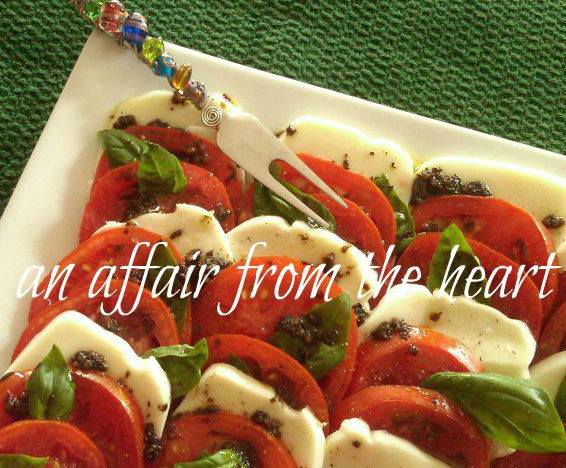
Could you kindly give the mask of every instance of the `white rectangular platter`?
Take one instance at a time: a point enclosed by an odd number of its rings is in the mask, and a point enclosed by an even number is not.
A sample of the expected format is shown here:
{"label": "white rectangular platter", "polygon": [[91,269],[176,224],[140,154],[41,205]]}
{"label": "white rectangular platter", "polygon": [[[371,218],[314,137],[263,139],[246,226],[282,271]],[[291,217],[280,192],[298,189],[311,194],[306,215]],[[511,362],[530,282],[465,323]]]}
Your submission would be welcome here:
{"label": "white rectangular platter", "polygon": [[[162,80],[154,76],[131,53],[116,46],[111,39],[95,31],[88,40],[34,150],[0,222],[0,244],[2,251],[0,270],[1,325],[0,330],[0,370],[7,366],[13,348],[27,321],[28,297],[16,300],[17,284],[24,270],[32,265],[45,265],[47,271],[77,245],[78,231],[96,161],[96,132],[105,126],[114,106],[124,99],[149,91],[168,87]],[[195,78],[206,83],[209,90],[225,92],[236,97],[243,108],[253,113],[272,129],[278,129],[297,116],[309,114],[349,124],[371,135],[392,140],[398,143],[419,162],[437,156],[470,156],[518,163],[554,173],[566,175],[566,160],[564,156],[369,102],[225,61],[169,43],[167,49],[181,62],[192,63]]]}

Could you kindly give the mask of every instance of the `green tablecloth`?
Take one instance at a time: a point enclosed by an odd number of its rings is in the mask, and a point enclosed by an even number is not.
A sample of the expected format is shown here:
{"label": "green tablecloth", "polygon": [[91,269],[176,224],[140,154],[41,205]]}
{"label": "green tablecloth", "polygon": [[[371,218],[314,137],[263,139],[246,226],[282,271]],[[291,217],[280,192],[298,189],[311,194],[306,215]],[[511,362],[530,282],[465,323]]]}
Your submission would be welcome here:
{"label": "green tablecloth", "polygon": [[[153,31],[167,39],[233,61],[392,106],[563,153],[566,149],[566,0],[412,0],[408,1],[336,0],[125,0],[128,9],[138,9],[148,17]],[[0,75],[0,213],[4,207],[90,31],[65,0],[1,0],[0,5],[0,47],[2,64]]]}

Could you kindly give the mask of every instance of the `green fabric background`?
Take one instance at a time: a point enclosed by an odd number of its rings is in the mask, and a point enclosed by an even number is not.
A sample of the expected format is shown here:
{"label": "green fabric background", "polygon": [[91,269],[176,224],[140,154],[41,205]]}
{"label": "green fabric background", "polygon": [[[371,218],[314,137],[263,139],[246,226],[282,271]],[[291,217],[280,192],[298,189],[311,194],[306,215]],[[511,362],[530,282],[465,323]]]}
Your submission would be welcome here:
{"label": "green fabric background", "polygon": [[[406,1],[344,0],[125,0],[130,12],[137,8],[148,17],[153,31],[167,39],[233,61],[399,108],[562,153],[566,153],[566,1],[512,0],[490,1],[468,0],[414,0]],[[1,213],[91,29],[64,0],[0,0],[0,13],[0,208]]]}

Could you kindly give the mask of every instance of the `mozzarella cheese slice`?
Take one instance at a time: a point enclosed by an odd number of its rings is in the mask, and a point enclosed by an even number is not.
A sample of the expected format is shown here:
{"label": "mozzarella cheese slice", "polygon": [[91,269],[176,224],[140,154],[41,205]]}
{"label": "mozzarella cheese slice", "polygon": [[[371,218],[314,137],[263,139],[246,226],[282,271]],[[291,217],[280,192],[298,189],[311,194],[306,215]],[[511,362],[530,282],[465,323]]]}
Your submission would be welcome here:
{"label": "mozzarella cheese slice", "polygon": [[153,423],[157,436],[161,437],[170,406],[170,384],[166,374],[154,357],[144,359],[138,356],[126,341],[101,327],[84,315],[75,311],[68,311],[59,315],[38,334],[30,342],[12,363],[5,373],[34,369],[49,352],[53,345],[57,345],[68,363],[78,351],[94,351],[103,355],[108,365],[107,375],[115,379],[130,389],[142,412],[147,423]]}
{"label": "mozzarella cheese slice", "polygon": [[391,141],[372,137],[353,127],[341,124],[333,121],[311,116],[302,116],[291,122],[290,126],[294,132],[284,131],[279,138],[295,153],[304,152],[339,165],[353,172],[369,178],[383,174],[387,175],[391,184],[395,187],[396,192],[404,202],[408,202],[410,197],[412,184],[414,177],[413,162],[410,156],[397,144]]}
{"label": "mozzarella cheese slice", "polygon": [[[486,183],[490,188],[494,197],[503,199],[520,207],[529,212],[539,221],[551,214],[566,218],[566,174],[553,175],[528,167],[496,161],[463,157],[438,157],[427,161],[417,168],[418,173],[427,168],[437,167],[443,169],[446,174],[458,174],[464,182],[480,180]],[[566,224],[560,228],[549,230],[558,256],[560,265],[566,269]]]}
{"label": "mozzarella cheese slice", "polygon": [[438,291],[432,293],[424,286],[408,284],[400,284],[390,289],[380,302],[366,322],[359,328],[359,342],[364,342],[380,323],[396,318],[402,319],[412,325],[428,327],[438,332],[456,339],[469,348],[483,363],[487,372],[492,372],[513,377],[529,378],[528,367],[534,357],[536,342],[525,322],[508,318],[498,310],[465,297],[452,297],[444,292]]}
{"label": "mozzarella cheese slice", "polygon": [[440,468],[448,467],[448,465],[423,451],[408,441],[382,430],[376,431],[371,431],[368,425],[361,419],[355,418],[343,421],[339,430],[333,433],[327,438],[324,462],[324,468],[373,468],[377,466],[381,468]]}
{"label": "mozzarella cheese slice", "polygon": [[201,112],[190,103],[176,104],[172,103],[173,92],[166,90],[156,90],[122,101],[113,111],[109,119],[109,127],[121,116],[134,115],[139,125],[145,125],[154,120],[159,119],[167,123],[173,127],[187,129],[192,126],[202,127]]}
{"label": "mozzarella cheese slice", "polygon": [[548,394],[553,402],[555,399],[560,385],[563,379],[566,375],[566,351],[562,351],[546,358],[534,365],[530,368],[531,379],[543,388]]}
{"label": "mozzarella cheese slice", "polygon": [[275,216],[260,216],[246,221],[227,233],[228,241],[237,260],[246,258],[253,245],[263,241],[267,245],[257,245],[252,256],[285,256],[315,265],[325,263],[325,258],[331,255],[335,265],[340,267],[336,282],[344,291],[350,294],[353,304],[359,303],[366,304],[373,291],[377,286],[377,276],[366,256],[360,250],[343,240],[335,234],[324,229],[311,228],[302,222],[297,221],[290,225],[282,218]]}
{"label": "mozzarella cheese slice", "polygon": [[[197,250],[203,253],[213,252],[214,256],[232,262],[234,257],[226,236],[221,226],[214,216],[213,212],[194,205],[182,204],[177,204],[174,213],[148,213],[132,219],[129,223],[140,227],[170,239],[179,251],[180,255],[184,257],[193,250]],[[126,224],[111,221],[107,223],[96,232],[123,226]]]}
{"label": "mozzarella cheese slice", "polygon": [[176,410],[175,415],[195,411],[213,404],[223,411],[242,416],[250,417],[257,411],[263,411],[275,420],[281,423],[281,440],[288,449],[299,467],[310,468],[321,467],[323,462],[325,441],[321,423],[317,419],[309,408],[295,410],[277,398],[276,392],[270,387],[259,382],[246,374],[227,364],[214,364],[207,369],[203,375],[199,384],[189,392]]}

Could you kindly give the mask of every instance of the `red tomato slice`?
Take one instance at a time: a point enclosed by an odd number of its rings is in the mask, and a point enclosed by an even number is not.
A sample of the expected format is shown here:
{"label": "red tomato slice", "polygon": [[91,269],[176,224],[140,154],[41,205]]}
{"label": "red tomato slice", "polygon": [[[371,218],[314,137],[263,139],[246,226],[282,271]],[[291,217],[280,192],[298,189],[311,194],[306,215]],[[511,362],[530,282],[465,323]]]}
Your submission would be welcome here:
{"label": "red tomato slice", "polygon": [[[365,212],[354,203],[347,199],[344,200],[348,207],[344,208],[327,195],[319,193],[315,193],[311,195],[320,202],[330,211],[334,218],[337,225],[336,234],[346,241],[354,245],[364,252],[368,253],[370,252],[374,253],[373,260],[373,265],[384,265],[386,253],[379,231],[373,222]],[[254,188],[252,184],[244,196],[243,201],[238,210],[238,218],[237,222],[241,223],[254,217],[253,210],[253,200]]]}
{"label": "red tomato slice", "polygon": [[66,468],[84,467],[95,468],[107,467],[103,454],[85,434],[75,427],[65,422],[38,420],[30,420],[17,422],[7,426],[0,430],[0,454],[19,454],[37,457],[49,457],[48,466]]}
{"label": "red tomato slice", "polygon": [[[126,132],[140,139],[150,141],[163,147],[183,161],[200,166],[218,178],[225,186],[234,208],[240,204],[243,194],[242,184],[236,178],[236,164],[213,143],[206,139],[190,133],[181,129],[152,126],[141,126],[135,125],[125,129]],[[98,164],[94,181],[112,169],[107,157],[104,153]]]}
{"label": "red tomato slice", "polygon": [[417,386],[430,375],[444,371],[469,372],[484,372],[484,367],[480,360],[474,355],[461,343],[454,339],[441,334],[425,327],[411,327],[408,337],[402,337],[397,333],[387,340],[377,340],[370,337],[359,347],[354,373],[347,394],[350,395],[370,386],[385,385],[412,385]]}
{"label": "red tomato slice", "polygon": [[566,467],[566,453],[557,453],[539,454],[517,451],[512,454],[492,461],[491,468],[551,468]]}
{"label": "red tomato slice", "polygon": [[[80,242],[84,241],[108,221],[124,221],[128,210],[128,203],[139,195],[138,183],[136,175],[139,162],[133,162],[114,169],[107,173],[97,181],[93,188],[90,199],[85,208],[80,231]],[[235,216],[225,188],[215,176],[201,167],[182,162],[181,166],[187,179],[187,187],[180,194],[167,194],[155,196],[158,207],[154,209],[164,212],[173,212],[177,203],[184,203],[196,205],[215,212],[223,228],[226,232],[235,226]]]}
{"label": "red tomato slice", "polygon": [[475,424],[458,406],[438,392],[411,386],[378,386],[364,389],[343,400],[336,409],[332,417],[332,431],[337,430],[343,420],[351,418],[361,418],[374,430],[384,430],[410,441],[418,447],[434,456],[454,465],[470,467],[489,467],[489,443]]}
{"label": "red tomato slice", "polygon": [[534,362],[537,362],[550,356],[566,349],[566,303],[565,301],[551,317],[544,328],[539,339]]}
{"label": "red tomato slice", "polygon": [[[76,386],[74,406],[68,422],[82,431],[91,439],[102,452],[109,465],[117,467],[143,467],[144,437],[144,423],[142,414],[130,391],[120,385],[112,379],[99,372],[87,372],[73,369],[71,375]],[[5,401],[8,396],[19,397],[25,389],[25,385],[31,373],[30,371],[23,373],[14,373],[0,383],[0,397]],[[12,415],[7,413],[5,404],[0,410],[0,427],[6,426],[16,420]]]}
{"label": "red tomato slice", "polygon": [[[465,236],[476,240],[504,255],[518,264],[527,266],[546,265],[550,254],[555,249],[545,227],[530,214],[522,209],[503,200],[485,197],[458,195],[432,198],[413,208],[413,215],[417,232],[421,232],[426,225],[434,225],[438,232],[453,223],[461,229]],[[543,312],[547,312],[553,304],[557,291],[558,274],[553,269],[549,275],[545,291],[553,290],[549,296],[542,300]],[[540,272],[532,278],[537,287],[541,287],[544,274]]]}
{"label": "red tomato slice", "polygon": [[[250,260],[250,266],[263,266],[263,273],[268,272],[267,268],[273,266],[274,273],[265,275],[257,294],[253,299],[249,296],[257,274],[248,272],[243,284],[243,291],[233,312],[228,315],[220,316],[217,311],[218,303],[224,312],[229,310],[237,294],[244,270],[238,267],[243,263],[234,263],[205,285],[193,306],[193,331],[195,339],[220,334],[240,334],[264,341],[269,341],[282,317],[290,315],[302,315],[307,313],[318,304],[323,302],[328,281],[321,282],[317,297],[311,299],[310,294],[315,280],[305,281],[306,287],[300,297],[296,298],[299,282],[305,268],[301,262],[285,257],[257,257]],[[350,379],[355,359],[357,328],[353,312],[346,358],[319,382],[330,408],[343,397]],[[297,273],[297,279],[293,282],[290,274],[280,275],[283,269],[291,264]],[[289,293],[285,299],[275,298],[276,284],[281,275],[280,292]],[[342,293],[338,285],[332,284],[329,291],[330,299]]]}
{"label": "red tomato slice", "polygon": [[[528,276],[514,299],[512,296],[502,297],[497,293],[490,298],[490,305],[511,318],[522,320],[529,326],[535,338],[539,336],[542,318],[542,309],[541,302],[538,296],[539,292],[537,288]],[[425,284],[428,273],[429,266],[440,238],[440,233],[420,234],[405,250],[398,260],[401,269],[397,278],[403,278],[409,267],[414,266],[419,267],[422,275],[421,284]],[[516,283],[519,265],[492,249],[479,242],[472,239],[467,239],[472,250],[478,258],[488,278],[495,271],[494,280],[492,284],[492,289],[502,281],[506,273],[500,269],[496,270],[497,267],[506,266],[511,266],[511,273],[508,278],[506,290],[513,289]]]}
{"label": "red tomato slice", "polygon": [[265,342],[242,335],[224,334],[226,335],[214,335],[207,338],[209,350],[209,357],[205,368],[215,363],[232,363],[235,356],[246,363],[256,378],[265,383],[272,386],[283,399],[294,407],[301,408],[308,406],[322,423],[329,423],[328,407],[320,388],[310,373],[297,361],[281,350]]}
{"label": "red tomato slice", "polygon": [[[363,176],[350,172],[331,162],[323,160],[307,154],[297,155],[340,196],[358,205],[370,218],[377,227],[386,247],[394,244],[396,236],[396,224],[393,210],[387,198],[370,180]],[[320,189],[310,183],[295,170],[285,163],[281,163],[282,170],[281,177],[307,193],[320,193]]]}
{"label": "red tomato slice", "polygon": [[[23,406],[19,401],[15,405],[14,403],[21,395],[25,388],[30,372],[25,373],[19,372],[14,372],[2,377],[0,381],[0,428],[8,425],[20,419],[27,417],[27,402],[23,402]],[[7,411],[9,407],[20,413],[19,417],[15,413]]]}
{"label": "red tomato slice", "polygon": [[[59,263],[60,271],[71,264],[75,265],[65,286],[65,296],[75,289],[88,285],[92,281],[94,273],[103,266],[124,266],[128,264],[133,251],[137,244],[148,241],[149,246],[141,245],[136,253],[133,264],[137,266],[142,266],[146,264],[152,246],[158,242],[167,241],[169,249],[176,260],[181,261],[180,256],[174,244],[156,234],[135,226],[127,226],[119,228],[105,230],[91,237],[81,244]],[[58,282],[46,299],[43,295],[32,299],[28,320],[30,321],[39,315],[40,311],[58,301],[59,294],[62,282]],[[39,291],[44,292],[49,282],[48,274],[40,284]],[[118,268],[116,272],[118,277],[124,277],[124,272]]]}
{"label": "red tomato slice", "polygon": [[377,265],[383,265],[385,261],[386,251],[385,253],[384,244],[379,231],[368,215],[358,206],[353,202],[348,199],[344,200],[347,205],[347,209],[343,207],[326,194],[311,194],[330,211],[334,218],[337,225],[336,234],[346,241],[356,246],[365,253],[374,253],[372,264]]}
{"label": "red tomato slice", "polygon": [[194,461],[205,452],[212,454],[228,445],[242,443],[250,446],[258,460],[257,467],[297,468],[297,464],[287,449],[280,440],[271,435],[250,420],[244,417],[223,412],[217,412],[212,414],[201,415],[185,414],[171,421],[166,433],[162,455],[153,466],[170,468],[176,463]]}
{"label": "red tomato slice", "polygon": [[[30,322],[22,334],[12,356],[12,361],[24,349],[32,338],[45,328],[55,317],[68,310],[74,310],[82,313],[101,325],[117,334],[127,341],[137,353],[141,355],[146,351],[155,347],[179,344],[180,340],[174,318],[168,306],[159,298],[153,298],[150,291],[142,288],[139,304],[132,314],[126,316],[115,313],[109,316],[101,313],[101,306],[108,312],[112,311],[117,302],[119,293],[124,285],[124,280],[111,280],[110,285],[110,290],[119,291],[110,298],[104,298],[102,293],[92,298],[88,298],[89,286],[82,287],[71,292],[66,300],[57,302],[43,310],[35,319]],[[131,310],[141,286],[132,282],[126,282],[124,296],[122,300],[122,309],[126,312]],[[96,283],[95,292],[104,286],[104,281]]]}

